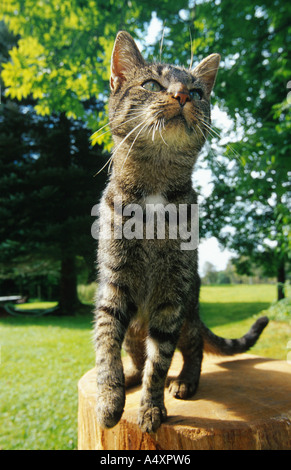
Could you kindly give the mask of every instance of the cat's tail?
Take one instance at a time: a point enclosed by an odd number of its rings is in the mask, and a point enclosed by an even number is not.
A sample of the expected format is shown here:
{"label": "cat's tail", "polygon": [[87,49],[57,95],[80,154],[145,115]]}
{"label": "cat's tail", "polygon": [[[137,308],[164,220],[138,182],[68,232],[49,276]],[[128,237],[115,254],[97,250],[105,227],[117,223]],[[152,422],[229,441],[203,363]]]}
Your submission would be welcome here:
{"label": "cat's tail", "polygon": [[267,325],[270,320],[265,316],[258,319],[252,326],[248,332],[243,336],[237,339],[227,339],[220,337],[216,335],[211,331],[202,323],[202,334],[204,346],[204,351],[219,355],[232,355],[245,352],[255,344],[259,337],[262,332]]}

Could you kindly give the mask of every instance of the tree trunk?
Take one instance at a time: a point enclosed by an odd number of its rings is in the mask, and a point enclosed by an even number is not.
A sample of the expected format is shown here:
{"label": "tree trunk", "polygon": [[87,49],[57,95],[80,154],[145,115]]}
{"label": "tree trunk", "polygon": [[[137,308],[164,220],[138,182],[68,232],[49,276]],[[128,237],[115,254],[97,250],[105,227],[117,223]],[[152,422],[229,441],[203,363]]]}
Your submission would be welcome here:
{"label": "tree trunk", "polygon": [[61,315],[74,315],[76,312],[76,310],[80,304],[77,293],[77,279],[75,261],[75,256],[73,255],[64,254],[61,264],[60,294],[59,306]]}
{"label": "tree trunk", "polygon": [[278,267],[277,276],[277,292],[278,292],[277,296],[278,298],[277,299],[278,301],[284,298],[285,298],[285,292],[284,287],[286,279],[285,266],[284,259],[281,259]]}
{"label": "tree trunk", "polygon": [[[60,188],[60,194],[63,199],[62,204],[62,208],[60,224],[61,224],[60,240],[61,262],[61,273],[59,299],[60,315],[74,315],[77,309],[80,304],[78,300],[77,291],[77,280],[75,260],[75,254],[69,234],[67,223],[71,215],[71,205],[73,204],[71,187],[65,178]],[[66,117],[65,113],[61,113],[59,117],[58,151],[57,158],[62,172],[70,169],[71,163],[70,132],[71,134],[70,122]]]}

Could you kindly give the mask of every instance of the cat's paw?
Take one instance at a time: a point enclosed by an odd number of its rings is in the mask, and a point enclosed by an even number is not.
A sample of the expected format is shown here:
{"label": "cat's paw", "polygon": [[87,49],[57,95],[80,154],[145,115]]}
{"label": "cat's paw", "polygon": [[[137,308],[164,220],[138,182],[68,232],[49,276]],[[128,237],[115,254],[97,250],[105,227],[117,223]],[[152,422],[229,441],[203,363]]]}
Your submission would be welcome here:
{"label": "cat's paw", "polygon": [[147,433],[156,432],[159,427],[163,421],[165,421],[167,414],[165,407],[160,405],[159,406],[149,405],[143,405],[140,409],[138,419],[138,423],[142,431]]}
{"label": "cat's paw", "polygon": [[172,381],[171,382],[169,386],[169,393],[174,397],[178,399],[185,399],[190,397],[194,395],[197,389],[197,383],[189,382],[182,380],[177,379]]}
{"label": "cat's paw", "polygon": [[119,421],[123,413],[125,402],[125,392],[124,387],[107,387],[103,390],[98,389],[97,398],[96,415],[98,424],[103,428],[111,428],[116,425]]}

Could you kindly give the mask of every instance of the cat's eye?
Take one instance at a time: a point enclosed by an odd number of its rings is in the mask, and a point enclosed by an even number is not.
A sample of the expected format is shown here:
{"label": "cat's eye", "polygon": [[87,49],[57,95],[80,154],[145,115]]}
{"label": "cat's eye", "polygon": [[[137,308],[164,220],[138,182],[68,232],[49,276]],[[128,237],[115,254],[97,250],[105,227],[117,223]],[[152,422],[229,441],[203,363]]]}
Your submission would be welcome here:
{"label": "cat's eye", "polygon": [[150,81],[146,81],[142,86],[147,90],[153,92],[157,92],[162,90],[162,87],[157,81],[153,80],[148,80]]}
{"label": "cat's eye", "polygon": [[200,89],[192,89],[194,90],[190,90],[189,93],[192,99],[196,101],[202,100],[203,94],[202,90]]}

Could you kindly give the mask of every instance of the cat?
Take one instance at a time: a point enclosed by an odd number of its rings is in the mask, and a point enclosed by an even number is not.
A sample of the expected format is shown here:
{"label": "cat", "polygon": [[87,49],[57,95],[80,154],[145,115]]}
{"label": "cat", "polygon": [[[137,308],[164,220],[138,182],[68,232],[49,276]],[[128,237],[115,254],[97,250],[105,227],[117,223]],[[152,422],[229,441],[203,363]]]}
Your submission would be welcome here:
{"label": "cat", "polygon": [[[117,216],[119,228],[124,226],[128,218],[121,210],[127,207],[141,207],[144,211],[149,204],[170,204],[178,209],[180,204],[195,205],[198,200],[191,181],[193,168],[210,128],[210,95],[215,81],[220,59],[219,54],[211,54],[192,70],[178,66],[145,62],[130,33],[122,31],[117,35],[112,53],[109,108],[109,120],[115,146],[111,159],[112,171],[100,204],[100,227],[107,236],[100,237],[98,249],[99,286],[96,304],[94,337],[96,349],[97,393],[97,422],[104,428],[114,427],[121,418],[125,403],[125,387],[142,383],[141,401],[138,417],[139,426],[143,432],[155,432],[166,418],[167,414],[164,403],[164,390],[168,371],[175,349],[180,348],[184,363],[180,374],[169,386],[170,393],[177,398],[184,399],[196,393],[200,375],[203,351],[227,355],[244,352],[254,345],[269,320],[265,317],[259,318],[246,335],[239,339],[223,339],[212,333],[199,319],[199,291],[198,258],[197,249],[181,249],[181,237],[170,238],[168,232],[164,239],[140,237],[113,236],[116,225],[116,200],[120,202],[121,211]],[[121,357],[122,345],[128,355],[132,365],[124,372]]]}

